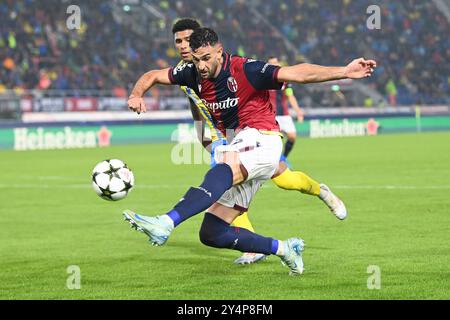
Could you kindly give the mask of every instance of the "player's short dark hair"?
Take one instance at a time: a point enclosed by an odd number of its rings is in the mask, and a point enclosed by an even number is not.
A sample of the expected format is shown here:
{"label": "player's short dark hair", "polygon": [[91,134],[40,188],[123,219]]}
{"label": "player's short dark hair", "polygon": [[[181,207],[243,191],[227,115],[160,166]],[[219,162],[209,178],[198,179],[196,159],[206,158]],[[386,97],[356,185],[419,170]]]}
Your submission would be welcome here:
{"label": "player's short dark hair", "polygon": [[216,32],[209,28],[204,27],[194,30],[194,31],[190,37],[190,45],[191,49],[195,51],[196,50],[201,47],[208,46],[213,46],[217,44],[219,40]]}
{"label": "player's short dark hair", "polygon": [[178,20],[173,24],[172,31],[173,35],[174,34],[177,32],[188,30],[195,30],[201,27],[200,23],[196,20],[192,18],[183,18]]}

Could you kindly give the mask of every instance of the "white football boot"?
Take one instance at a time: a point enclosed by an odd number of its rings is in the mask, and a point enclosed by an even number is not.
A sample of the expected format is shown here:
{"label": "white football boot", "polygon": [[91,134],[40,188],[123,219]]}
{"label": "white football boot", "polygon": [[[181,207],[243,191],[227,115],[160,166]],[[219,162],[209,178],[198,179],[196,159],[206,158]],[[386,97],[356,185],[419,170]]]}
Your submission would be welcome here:
{"label": "white football boot", "polygon": [[331,211],[338,219],[343,220],[347,217],[347,210],[344,204],[336,195],[332,193],[329,187],[324,184],[320,184],[320,193],[319,198],[329,207]]}
{"label": "white football boot", "polygon": [[304,265],[302,257],[302,252],[303,254],[305,244],[303,240],[299,238],[291,238],[284,241],[284,254],[280,258],[283,264],[289,267],[290,271],[289,275],[296,276],[302,274],[304,270]]}
{"label": "white football boot", "polygon": [[152,245],[157,246],[161,246],[165,244],[174,228],[173,223],[170,218],[165,215],[161,216],[151,217],[139,215],[130,210],[125,210],[123,213],[124,219],[130,223],[131,227],[138,231],[145,233],[149,237],[149,241]]}

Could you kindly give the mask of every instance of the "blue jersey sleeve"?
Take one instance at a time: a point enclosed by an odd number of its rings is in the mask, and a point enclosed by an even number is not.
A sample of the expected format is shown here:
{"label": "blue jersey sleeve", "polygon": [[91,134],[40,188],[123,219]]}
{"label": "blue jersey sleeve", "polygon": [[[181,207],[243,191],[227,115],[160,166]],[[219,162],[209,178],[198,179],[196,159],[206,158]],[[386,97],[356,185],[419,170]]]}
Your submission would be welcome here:
{"label": "blue jersey sleeve", "polygon": [[194,65],[191,63],[182,63],[177,66],[169,69],[169,78],[172,84],[176,84],[182,86],[187,86],[195,89],[197,83],[196,80],[196,71]]}
{"label": "blue jersey sleeve", "polygon": [[254,88],[258,90],[278,90],[282,88],[283,84],[278,82],[277,75],[280,68],[279,66],[275,66],[261,61],[249,60],[244,64],[244,71],[247,78]]}

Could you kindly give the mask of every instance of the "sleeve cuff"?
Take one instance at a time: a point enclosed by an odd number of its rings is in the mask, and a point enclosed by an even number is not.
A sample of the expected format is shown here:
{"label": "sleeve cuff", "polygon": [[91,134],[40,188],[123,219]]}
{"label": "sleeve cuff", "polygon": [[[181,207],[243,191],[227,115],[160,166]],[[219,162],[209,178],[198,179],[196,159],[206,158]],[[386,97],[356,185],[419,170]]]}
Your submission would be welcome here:
{"label": "sleeve cuff", "polygon": [[279,85],[279,89],[281,89],[283,87],[284,83],[280,82],[279,83],[278,76],[279,70],[282,68],[277,66],[273,73],[273,80],[274,84],[278,84]]}
{"label": "sleeve cuff", "polygon": [[175,84],[176,82],[176,81],[173,75],[173,70],[174,68],[173,67],[169,69],[168,74],[169,79],[172,84]]}

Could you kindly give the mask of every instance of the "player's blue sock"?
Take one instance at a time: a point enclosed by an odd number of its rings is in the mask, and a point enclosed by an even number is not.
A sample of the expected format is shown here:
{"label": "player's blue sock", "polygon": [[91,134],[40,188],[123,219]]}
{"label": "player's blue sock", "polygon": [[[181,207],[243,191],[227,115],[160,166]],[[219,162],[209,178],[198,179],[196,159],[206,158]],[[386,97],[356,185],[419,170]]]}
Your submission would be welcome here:
{"label": "player's blue sock", "polygon": [[243,228],[231,227],[228,223],[212,214],[206,212],[199,234],[201,242],[208,246],[219,248],[227,248],[237,250],[244,252],[262,253],[268,255],[277,253],[278,247],[278,240],[262,236]]}
{"label": "player's blue sock", "polygon": [[288,140],[285,145],[284,153],[283,154],[285,158],[287,158],[289,154],[292,150],[295,142],[295,139],[294,141]]}
{"label": "player's blue sock", "polygon": [[290,169],[292,169],[292,165],[290,163],[284,155],[281,155],[280,157],[280,161],[281,161],[285,162],[286,166]]}
{"label": "player's blue sock", "polygon": [[198,187],[191,187],[177,205],[169,212],[167,214],[173,221],[175,226],[195,215],[205,210],[218,200],[223,194],[227,190],[232,187],[233,181],[233,172],[229,165],[224,163],[220,163],[208,171],[205,176],[203,183]]}

